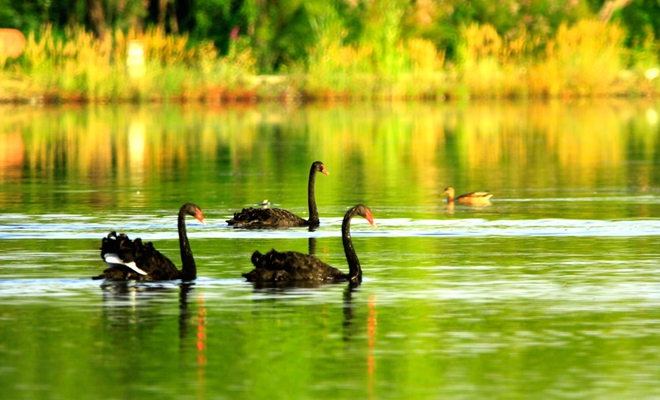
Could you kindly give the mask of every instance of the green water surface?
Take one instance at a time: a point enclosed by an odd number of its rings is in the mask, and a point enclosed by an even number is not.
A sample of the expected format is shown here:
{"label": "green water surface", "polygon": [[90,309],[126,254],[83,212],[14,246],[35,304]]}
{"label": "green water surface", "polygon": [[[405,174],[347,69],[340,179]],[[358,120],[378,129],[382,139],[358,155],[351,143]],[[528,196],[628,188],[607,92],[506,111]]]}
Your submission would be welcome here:
{"label": "green water surface", "polygon": [[[0,399],[124,399],[128,398],[199,399],[349,399],[526,398],[635,399],[660,397],[660,144],[657,103],[639,102],[337,105],[221,107],[205,105],[99,106],[44,108],[22,106],[0,107]],[[108,284],[88,279],[104,269],[98,250],[101,238],[113,229],[151,241],[179,266],[175,211],[186,201],[202,207],[208,225],[188,219],[188,230],[200,277],[194,283]],[[339,229],[344,211],[361,202],[371,207],[378,227],[354,219],[352,237],[366,277],[361,285],[338,284],[282,288],[257,288],[240,277],[251,268],[250,253],[272,249],[309,252],[311,236],[317,257],[346,270]],[[234,212],[265,199],[306,217],[306,182],[310,164],[321,159],[331,175],[318,175],[315,189],[322,225],[313,233],[303,228],[272,231],[233,230],[223,222]],[[477,190],[493,191],[492,204],[484,207],[450,206],[439,196],[449,184],[460,193]]]}

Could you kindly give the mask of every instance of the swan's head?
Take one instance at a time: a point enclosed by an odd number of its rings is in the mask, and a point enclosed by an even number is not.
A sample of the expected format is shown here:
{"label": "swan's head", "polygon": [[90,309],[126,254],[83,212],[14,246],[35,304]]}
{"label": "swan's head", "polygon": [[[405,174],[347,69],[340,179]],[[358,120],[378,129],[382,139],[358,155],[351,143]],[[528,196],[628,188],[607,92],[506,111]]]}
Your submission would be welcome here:
{"label": "swan's head", "polygon": [[181,208],[188,214],[194,217],[200,222],[205,225],[205,220],[201,209],[196,205],[191,203],[187,203]]}
{"label": "swan's head", "polygon": [[361,204],[357,206],[356,207],[357,215],[359,215],[363,217],[374,227],[376,227],[376,223],[374,222],[373,215],[371,211],[368,207]]}
{"label": "swan's head", "polygon": [[321,161],[317,161],[312,164],[312,169],[318,172],[320,172],[326,175],[329,175],[329,173],[322,162]]}

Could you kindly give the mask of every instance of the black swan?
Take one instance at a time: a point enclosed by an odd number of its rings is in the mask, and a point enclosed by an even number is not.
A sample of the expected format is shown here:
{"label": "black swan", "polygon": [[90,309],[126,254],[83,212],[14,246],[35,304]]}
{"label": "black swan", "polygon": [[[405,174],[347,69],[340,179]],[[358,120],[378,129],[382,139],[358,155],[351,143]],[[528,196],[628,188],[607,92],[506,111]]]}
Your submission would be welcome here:
{"label": "black swan", "polygon": [[286,210],[275,208],[269,208],[265,207],[261,208],[244,208],[241,212],[235,213],[233,219],[225,221],[231,226],[239,228],[266,228],[311,226],[315,227],[319,225],[319,217],[315,199],[314,188],[316,173],[320,172],[326,175],[330,175],[322,162],[317,161],[312,164],[309,175],[308,186],[308,196],[309,218],[310,219],[306,220]]}
{"label": "black swan", "polygon": [[138,281],[153,281],[178,279],[187,280],[192,280],[196,278],[196,264],[187,237],[185,219],[186,214],[193,216],[204,225],[204,219],[201,209],[195,204],[187,203],[182,206],[178,214],[178,225],[180,248],[182,264],[182,269],[178,270],[170,260],[155,249],[151,242],[143,243],[141,239],[130,240],[124,233],[118,234],[114,231],[102,240],[101,256],[109,267],[100,275],[93,277],[93,279],[103,279],[119,281],[133,280]]}
{"label": "black swan", "polygon": [[359,283],[362,279],[362,272],[358,258],[352,244],[350,233],[350,221],[354,216],[359,215],[365,218],[371,225],[375,226],[371,210],[366,206],[359,204],[352,208],[345,214],[342,225],[342,239],[345,253],[349,267],[349,273],[347,274],[323,262],[316,257],[293,251],[283,252],[278,252],[274,249],[265,254],[255,251],[250,259],[256,269],[242,275],[250,282],[282,282],[305,281],[337,281],[346,280]]}
{"label": "black swan", "polygon": [[455,197],[455,191],[453,187],[446,187],[441,196],[448,194],[448,203],[452,203],[455,202],[464,204],[481,205],[489,204],[492,194],[485,192],[473,192],[465,194]]}

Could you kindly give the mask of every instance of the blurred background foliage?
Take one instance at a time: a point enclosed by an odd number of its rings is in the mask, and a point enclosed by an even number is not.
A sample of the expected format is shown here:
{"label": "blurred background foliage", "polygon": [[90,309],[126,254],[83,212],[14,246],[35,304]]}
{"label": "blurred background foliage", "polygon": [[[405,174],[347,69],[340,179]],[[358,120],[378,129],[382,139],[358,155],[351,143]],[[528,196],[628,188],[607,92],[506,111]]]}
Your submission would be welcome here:
{"label": "blurred background foliage", "polygon": [[[660,27],[660,3],[656,0],[557,0],[330,0],[324,1],[276,0],[62,0],[5,0],[0,8],[0,27],[20,29],[28,39],[24,54],[14,60],[0,55],[0,102],[119,101],[252,101],[256,99],[307,100],[522,98],[620,96],[653,96],[660,92],[657,31]],[[128,53],[136,41],[144,53],[140,75],[130,70]]]}
{"label": "blurred background foliage", "polygon": [[618,23],[625,31],[625,43],[630,49],[643,48],[650,38],[657,38],[660,28],[660,3],[656,0],[567,0],[563,1],[533,0],[333,0],[315,1],[289,0],[119,0],[4,0],[0,12],[0,27],[19,29],[25,33],[36,32],[45,24],[50,24],[55,32],[82,25],[102,38],[118,29],[125,31],[158,28],[169,34],[186,34],[191,44],[211,40],[222,56],[230,51],[230,37],[248,39],[260,73],[285,72],[298,64],[306,63],[319,39],[319,31],[331,32],[344,46],[370,42],[376,51],[387,51],[387,47],[400,40],[415,38],[428,40],[451,61],[456,61],[464,29],[472,24],[491,25],[502,38],[516,38],[523,32],[536,37],[552,37],[562,24],[572,25],[581,19],[597,18]]}

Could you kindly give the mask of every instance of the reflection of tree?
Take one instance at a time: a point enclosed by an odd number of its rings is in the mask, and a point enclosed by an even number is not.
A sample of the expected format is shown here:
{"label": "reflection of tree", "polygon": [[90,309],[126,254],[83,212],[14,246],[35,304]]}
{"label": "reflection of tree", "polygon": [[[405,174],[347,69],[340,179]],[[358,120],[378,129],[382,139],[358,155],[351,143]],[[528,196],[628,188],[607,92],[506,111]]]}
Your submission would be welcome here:
{"label": "reflection of tree", "polygon": [[[144,182],[159,184],[159,177],[172,176],[198,186],[217,179],[217,170],[207,166],[220,164],[226,176],[241,175],[240,182],[222,195],[227,204],[244,202],[248,194],[263,190],[263,172],[271,170],[272,165],[282,165],[274,179],[281,185],[308,169],[308,160],[295,156],[300,147],[323,149],[325,161],[332,168],[333,179],[325,181],[319,189],[328,198],[326,204],[345,204],[346,182],[363,179],[358,187],[366,193],[383,194],[383,188],[397,188],[395,195],[409,205],[437,203],[433,196],[449,184],[464,187],[487,187],[497,192],[489,181],[513,188],[558,187],[629,186],[652,186],[659,164],[653,161],[658,152],[657,113],[653,104],[629,102],[591,102],[577,105],[547,102],[519,104],[498,102],[472,104],[467,107],[411,105],[399,106],[385,113],[378,109],[350,106],[328,108],[312,106],[294,112],[253,107],[208,110],[194,107],[161,109],[126,106],[95,109],[81,115],[80,110],[33,110],[3,115],[0,127],[0,149],[13,148],[21,157],[5,152],[0,162],[9,163],[24,176],[43,176],[45,170],[53,175],[44,178],[92,176],[101,187],[133,187]],[[110,192],[89,191],[59,199],[80,205],[85,204],[121,206],[136,200]],[[151,127],[140,138],[143,148],[136,154],[131,126],[136,124]],[[162,192],[156,190],[140,194],[141,201],[153,203]],[[626,163],[632,153],[638,162],[632,168]],[[184,135],[175,127],[196,126]],[[616,169],[622,173],[611,173],[605,168]],[[139,170],[134,167],[137,159],[141,164]]]}

